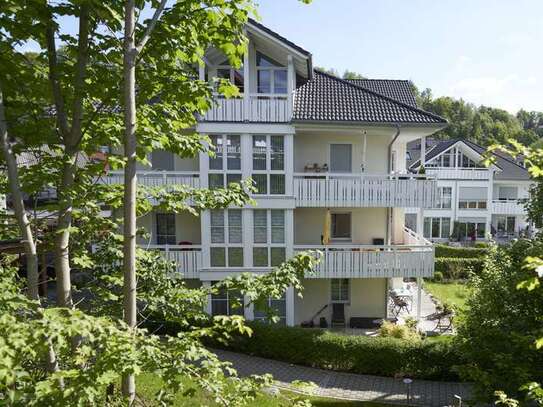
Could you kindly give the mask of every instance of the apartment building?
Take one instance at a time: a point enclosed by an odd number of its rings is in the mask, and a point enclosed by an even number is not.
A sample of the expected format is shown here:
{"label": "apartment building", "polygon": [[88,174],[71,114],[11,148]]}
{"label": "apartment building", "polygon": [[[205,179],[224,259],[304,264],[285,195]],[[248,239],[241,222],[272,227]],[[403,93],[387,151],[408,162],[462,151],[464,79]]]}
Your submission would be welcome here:
{"label": "apartment building", "polygon": [[[429,177],[408,173],[405,160],[407,143],[430,135],[447,125],[445,119],[418,108],[408,82],[396,80],[343,80],[313,69],[311,53],[255,21],[250,21],[245,27],[250,44],[241,69],[232,68],[218,50],[209,50],[206,55],[207,65],[200,68],[200,79],[217,77],[228,78],[241,89],[242,97],[229,99],[217,97],[215,105],[198,122],[196,131],[209,135],[217,148],[215,158],[202,153],[198,159],[185,159],[157,150],[150,157],[152,168],[139,168],[138,183],[149,185],[182,184],[212,188],[252,177],[257,189],[255,206],[204,211],[198,218],[188,214],[154,213],[139,220],[150,233],[152,240],[139,242],[146,247],[160,249],[165,256],[177,262],[178,269],[192,286],[211,285],[227,276],[245,272],[266,273],[297,252],[319,249],[322,253],[320,265],[306,275],[302,299],[290,288],[282,299],[269,301],[286,325],[299,325],[324,318],[329,325],[356,325],[357,321],[387,317],[389,286],[399,279],[430,277],[434,269],[434,251],[430,242],[405,227],[404,208],[433,208],[437,198],[437,182]],[[208,312],[215,315],[242,313],[249,319],[264,318],[263,311],[250,306],[239,309],[232,308],[232,301],[239,293],[224,292],[209,299]],[[121,174],[111,172],[108,182],[121,182]]]}
{"label": "apartment building", "polygon": [[[487,167],[481,162],[486,149],[468,140],[445,140],[426,147],[428,151],[425,155],[425,162],[421,164],[421,141],[412,142],[408,145],[407,156],[407,166],[410,171],[417,172],[423,164],[427,174],[438,179],[439,198],[435,207],[424,211],[423,237],[435,241],[449,241],[472,242],[478,240],[485,240],[491,237],[499,242],[531,233],[531,228],[527,218],[523,203],[529,196],[529,190],[531,183],[528,171],[523,167],[521,163],[502,153],[494,153],[494,164]],[[416,229],[417,208],[407,209],[406,226]]]}

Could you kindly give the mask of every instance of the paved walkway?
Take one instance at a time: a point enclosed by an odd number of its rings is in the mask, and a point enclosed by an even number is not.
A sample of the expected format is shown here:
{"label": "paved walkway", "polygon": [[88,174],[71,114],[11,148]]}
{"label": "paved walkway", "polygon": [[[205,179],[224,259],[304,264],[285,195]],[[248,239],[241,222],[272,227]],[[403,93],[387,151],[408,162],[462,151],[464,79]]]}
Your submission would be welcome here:
{"label": "paved walkway", "polygon": [[[267,373],[272,374],[278,387],[285,388],[305,393],[309,395],[348,400],[365,401],[399,404],[407,404],[407,387],[401,379],[336,372],[302,366],[225,351],[217,350],[217,354],[221,360],[230,361],[241,376],[247,376],[252,374],[261,375]],[[411,385],[411,400],[410,405],[429,406],[445,406],[454,405],[454,396],[458,395],[464,400],[469,399],[471,393],[469,384],[415,380]],[[312,382],[317,386],[302,388],[290,385],[294,381]]]}

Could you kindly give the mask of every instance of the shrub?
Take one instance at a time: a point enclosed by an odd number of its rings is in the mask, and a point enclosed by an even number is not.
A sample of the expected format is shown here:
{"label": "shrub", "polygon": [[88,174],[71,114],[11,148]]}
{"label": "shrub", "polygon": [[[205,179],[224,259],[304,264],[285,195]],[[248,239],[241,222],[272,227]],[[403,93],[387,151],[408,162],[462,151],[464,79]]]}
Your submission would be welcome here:
{"label": "shrub", "polygon": [[441,257],[435,257],[435,272],[440,274],[441,278],[457,280],[455,279],[468,279],[470,271],[477,274],[481,272],[484,260],[483,258],[457,258],[453,257],[449,258]]}
{"label": "shrub", "polygon": [[406,321],[405,325],[401,325],[393,323],[389,321],[384,321],[381,325],[379,329],[379,337],[387,337],[400,339],[412,341],[416,341],[422,339],[416,330],[416,319],[413,326],[412,321]]}
{"label": "shrub", "polygon": [[440,271],[435,271],[432,279],[437,282],[440,282],[444,280],[444,276],[442,272]]}
{"label": "shrub", "polygon": [[458,247],[439,244],[435,244],[435,254],[436,258],[475,258],[482,259],[488,252],[488,246],[480,247]]}
{"label": "shrub", "polygon": [[349,336],[318,329],[312,329],[293,327],[281,327],[252,322],[253,336],[236,337],[229,345],[228,349],[267,358],[314,367],[354,373],[387,376],[403,375],[423,379],[458,380],[454,367],[463,361],[451,344],[440,344],[419,340],[411,341],[388,337]]}

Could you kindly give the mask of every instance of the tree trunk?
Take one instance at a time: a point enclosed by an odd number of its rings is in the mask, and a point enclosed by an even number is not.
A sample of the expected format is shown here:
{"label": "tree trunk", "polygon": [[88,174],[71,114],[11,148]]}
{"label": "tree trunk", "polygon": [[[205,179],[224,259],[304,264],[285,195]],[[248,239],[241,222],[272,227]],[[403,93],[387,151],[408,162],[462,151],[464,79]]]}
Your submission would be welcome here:
{"label": "tree trunk", "polygon": [[8,181],[13,203],[14,211],[23,241],[25,250],[28,286],[28,293],[29,297],[35,300],[39,300],[39,290],[38,292],[39,283],[38,260],[35,241],[34,240],[30,223],[26,214],[21,190],[19,184],[18,170],[15,156],[11,148],[8,138],[7,121],[6,123],[2,90],[0,86],[0,141],[4,158],[7,166]]}
{"label": "tree trunk", "polygon": [[[124,288],[124,319],[130,328],[136,327],[137,318],[136,313],[136,190],[137,186],[136,171],[136,112],[135,89],[135,61],[137,53],[135,42],[135,0],[126,0],[125,7],[124,52],[123,68],[124,118],[125,131],[124,138],[124,151],[127,160],[124,177],[124,235],[123,258]],[[133,404],[135,397],[135,375],[124,375],[122,383],[123,395],[128,398],[129,404]]]}

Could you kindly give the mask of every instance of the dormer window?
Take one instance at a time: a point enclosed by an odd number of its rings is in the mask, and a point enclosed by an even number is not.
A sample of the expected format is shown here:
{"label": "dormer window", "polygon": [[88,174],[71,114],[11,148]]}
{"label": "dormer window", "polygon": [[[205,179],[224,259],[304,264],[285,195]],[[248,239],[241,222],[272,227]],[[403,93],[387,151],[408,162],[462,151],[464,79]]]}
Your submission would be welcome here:
{"label": "dormer window", "polygon": [[257,66],[257,85],[258,93],[265,94],[287,94],[287,69],[283,66],[271,59],[257,52],[256,60]]}

